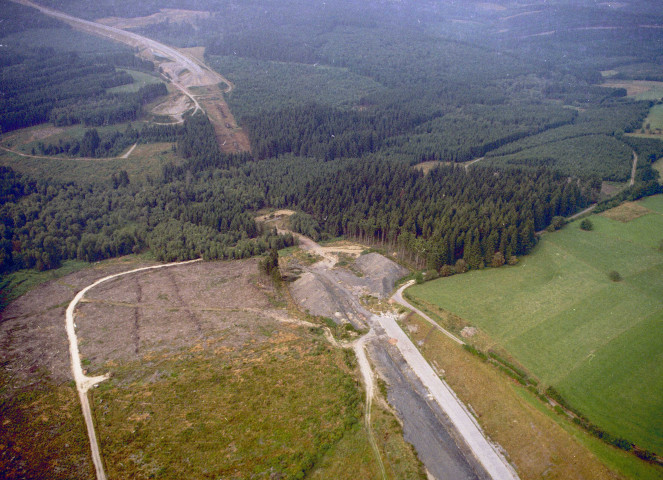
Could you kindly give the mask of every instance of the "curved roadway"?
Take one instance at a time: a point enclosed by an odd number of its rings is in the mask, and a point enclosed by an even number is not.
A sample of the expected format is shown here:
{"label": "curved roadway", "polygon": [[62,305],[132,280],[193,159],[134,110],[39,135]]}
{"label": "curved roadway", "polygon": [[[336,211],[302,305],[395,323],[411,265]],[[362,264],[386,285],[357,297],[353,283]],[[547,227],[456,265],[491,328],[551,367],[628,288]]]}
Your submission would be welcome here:
{"label": "curved roadway", "polygon": [[140,268],[107,276],[96,281],[79,292],[70,303],[66,311],[66,328],[68,339],[72,371],[78,392],[90,442],[92,457],[95,468],[97,480],[105,480],[106,478],[95,431],[94,424],[87,394],[88,390],[95,385],[107,379],[108,375],[89,377],[83,372],[78,345],[74,320],[75,308],[89,290],[100,284],[118,277],[138,272],[198,262],[199,260],[172,263]]}

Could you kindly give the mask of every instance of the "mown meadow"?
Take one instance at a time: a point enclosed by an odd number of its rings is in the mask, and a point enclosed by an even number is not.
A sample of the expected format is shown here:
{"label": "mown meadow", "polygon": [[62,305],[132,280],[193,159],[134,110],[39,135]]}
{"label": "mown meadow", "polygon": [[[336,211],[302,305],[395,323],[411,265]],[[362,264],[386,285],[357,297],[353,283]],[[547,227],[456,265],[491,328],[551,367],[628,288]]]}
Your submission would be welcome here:
{"label": "mown meadow", "polygon": [[[663,449],[663,424],[660,414],[663,408],[663,256],[661,248],[663,237],[663,197],[657,196],[639,202],[640,207],[621,215],[619,210],[591,216],[592,231],[581,230],[577,221],[558,232],[545,235],[533,253],[514,267],[476,271],[415,286],[408,291],[414,299],[435,304],[483,330],[495,343],[494,348],[504,348],[545,384],[554,386],[570,404],[606,431],[660,454]],[[611,281],[610,272],[618,272],[621,280]]]}

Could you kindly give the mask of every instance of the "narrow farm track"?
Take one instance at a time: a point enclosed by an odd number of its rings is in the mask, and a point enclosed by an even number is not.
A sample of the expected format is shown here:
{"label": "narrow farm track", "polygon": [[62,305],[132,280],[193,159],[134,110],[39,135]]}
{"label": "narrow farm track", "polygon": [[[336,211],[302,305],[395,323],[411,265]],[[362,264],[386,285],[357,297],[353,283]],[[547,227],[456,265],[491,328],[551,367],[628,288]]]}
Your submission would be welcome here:
{"label": "narrow farm track", "polygon": [[69,347],[71,367],[79,396],[89,438],[93,463],[95,467],[96,476],[97,480],[105,480],[106,477],[98,444],[90,405],[87,393],[90,388],[107,379],[108,375],[90,377],[85,374],[82,367],[76,332],[75,317],[75,310],[78,304],[89,290],[107,281],[123,276],[134,273],[188,264],[201,261],[200,259],[189,261],[172,263],[140,268],[107,276],[96,281],[79,292],[70,303],[66,311],[65,321]]}
{"label": "narrow farm track", "polygon": [[415,283],[411,280],[398,289],[396,293],[393,295],[392,299],[403,306],[415,312],[435,328],[453,340],[460,345],[466,344],[460,339],[454,335],[450,332],[443,328],[436,322],[423,312],[412,305],[404,299],[403,294],[404,290]]}
{"label": "narrow farm track", "polygon": [[633,154],[633,160],[631,176],[629,184],[629,186],[633,186],[635,182],[636,170],[637,172],[638,156],[634,149]]}

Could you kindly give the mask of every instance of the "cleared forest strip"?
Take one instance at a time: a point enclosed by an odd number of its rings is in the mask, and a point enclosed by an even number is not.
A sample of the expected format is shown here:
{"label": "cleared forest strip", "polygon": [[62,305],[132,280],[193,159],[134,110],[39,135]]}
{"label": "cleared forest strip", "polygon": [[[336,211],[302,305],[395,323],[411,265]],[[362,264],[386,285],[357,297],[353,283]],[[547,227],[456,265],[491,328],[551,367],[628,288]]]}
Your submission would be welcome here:
{"label": "cleared forest strip", "polygon": [[[159,57],[170,60],[159,65],[165,77],[175,86],[193,101],[196,108],[194,112],[203,109],[208,115],[215,129],[217,141],[223,153],[238,153],[250,150],[248,138],[239,128],[223,97],[223,93],[218,85],[224,82],[228,87],[226,91],[232,90],[232,84],[219,74],[215,72],[194,57],[171,47],[131,32],[74,17],[49,8],[44,7],[28,0],[10,0],[37,9],[44,14],[54,17],[77,29],[137,48],[141,49],[140,55],[147,59],[154,60]],[[215,95],[213,100],[206,101],[202,107],[190,87],[205,87],[206,86],[218,90],[219,95]],[[224,115],[214,115],[216,109],[222,111]]]}
{"label": "cleared forest strip", "polygon": [[95,468],[97,479],[102,480],[106,479],[102,460],[98,444],[87,392],[91,387],[107,379],[107,375],[91,377],[85,375],[82,366],[74,320],[75,308],[89,290],[109,280],[132,273],[192,263],[200,260],[181,262],[145,267],[107,276],[98,280],[79,292],[70,303],[66,311],[66,329],[69,342],[69,347],[72,372],[75,380],[90,442],[92,457]]}

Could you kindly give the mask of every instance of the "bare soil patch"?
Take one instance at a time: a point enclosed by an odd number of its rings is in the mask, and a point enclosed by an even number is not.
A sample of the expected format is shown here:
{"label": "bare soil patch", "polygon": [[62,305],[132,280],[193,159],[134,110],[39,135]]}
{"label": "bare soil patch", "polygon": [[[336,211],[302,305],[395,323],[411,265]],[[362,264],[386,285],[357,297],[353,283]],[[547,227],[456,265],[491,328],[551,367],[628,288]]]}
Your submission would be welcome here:
{"label": "bare soil patch", "polygon": [[292,210],[286,209],[279,209],[281,210],[276,210],[272,212],[266,213],[257,217],[256,216],[256,221],[261,222],[274,221],[284,217],[288,217],[296,213]]}
{"label": "bare soil patch", "polygon": [[[272,307],[269,296],[274,294],[270,281],[259,274],[256,259],[239,262],[204,262],[158,271],[149,271],[118,278],[101,285],[88,293],[76,316],[81,354],[92,371],[105,373],[114,364],[140,360],[157,352],[161,355],[197,345],[203,348],[214,339],[215,348],[235,349],[256,340],[255,322],[274,322],[268,318],[288,317],[286,311]],[[255,312],[265,312],[266,319],[258,319]]]}
{"label": "bare soil patch", "polygon": [[221,89],[218,84],[196,88],[196,98],[207,114],[214,127],[216,136],[217,142],[222,152],[227,153],[250,152],[250,143],[247,133],[240,127],[239,127],[224,98],[224,93]]}
{"label": "bare soil patch", "polygon": [[183,94],[178,92],[174,92],[169,95],[150,110],[152,114],[159,115],[171,116],[177,121],[182,121],[184,113],[191,109],[193,105],[190,98]]}
{"label": "bare soil patch", "polygon": [[428,162],[423,162],[415,165],[411,168],[422,171],[425,174],[429,173],[430,171],[439,166],[449,166],[453,165],[453,162],[433,161],[426,161]]}
{"label": "bare soil patch", "polygon": [[[361,309],[356,299],[366,295],[379,298],[384,298],[390,294],[396,281],[407,273],[406,269],[377,253],[370,253],[359,257],[347,267],[338,267],[327,270],[328,266],[319,266],[315,264],[310,266],[294,263],[289,267],[305,272],[291,285],[291,293],[296,302],[311,314],[331,318],[338,323],[348,321],[362,325],[362,320],[355,317],[350,319],[347,312],[353,312],[361,313]],[[314,268],[315,274],[308,270]],[[357,273],[363,274],[358,277]]]}
{"label": "bare soil patch", "polygon": [[601,213],[600,215],[610,219],[619,221],[623,223],[627,223],[630,221],[651,213],[652,211],[638,203],[634,202],[626,202],[616,207]]}
{"label": "bare soil patch", "polygon": [[197,47],[179,48],[178,50],[190,57],[195,58],[199,63],[204,64],[206,59],[204,57],[205,47]]}
{"label": "bare soil patch", "polygon": [[208,18],[211,16],[210,12],[204,11],[199,11],[176,9],[161,9],[161,11],[148,16],[131,18],[117,17],[108,17],[97,19],[96,22],[105,25],[117,28],[124,29],[140,28],[149,25],[161,23],[167,21],[179,24],[187,23],[195,27],[198,20]]}
{"label": "bare soil patch", "polygon": [[42,126],[32,131],[29,139],[26,143],[33,141],[42,140],[51,136],[61,134],[66,130],[64,128],[47,125],[48,126]]}

